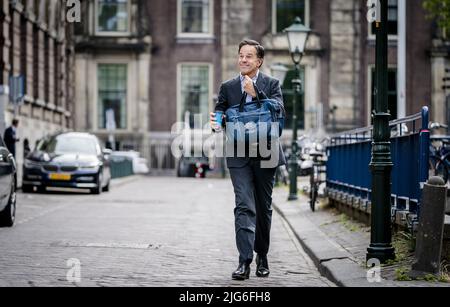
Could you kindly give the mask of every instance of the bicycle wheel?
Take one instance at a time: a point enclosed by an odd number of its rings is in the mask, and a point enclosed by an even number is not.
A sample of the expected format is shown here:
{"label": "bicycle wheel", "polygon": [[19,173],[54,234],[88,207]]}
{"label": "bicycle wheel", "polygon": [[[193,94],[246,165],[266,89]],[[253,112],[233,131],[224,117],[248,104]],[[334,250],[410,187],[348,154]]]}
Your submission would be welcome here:
{"label": "bicycle wheel", "polygon": [[315,205],[317,201],[318,192],[317,187],[315,184],[314,186],[311,190],[310,207],[313,213],[314,211],[315,213]]}
{"label": "bicycle wheel", "polygon": [[448,173],[449,171],[446,165],[441,162],[438,162],[437,166],[436,164],[435,175],[440,177],[443,178],[443,179],[446,184],[449,178],[449,174]]}

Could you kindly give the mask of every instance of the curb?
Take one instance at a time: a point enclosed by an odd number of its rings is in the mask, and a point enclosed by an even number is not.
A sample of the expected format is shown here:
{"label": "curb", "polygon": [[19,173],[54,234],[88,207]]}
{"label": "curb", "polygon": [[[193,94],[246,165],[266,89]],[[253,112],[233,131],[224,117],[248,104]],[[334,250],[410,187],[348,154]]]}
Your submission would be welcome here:
{"label": "curb", "polygon": [[288,203],[281,202],[275,203],[273,205],[275,211],[284,219],[291,229],[309,257],[310,257],[321,274],[339,287],[391,287],[397,285],[394,281],[385,280],[381,283],[370,283],[367,278],[367,270],[360,266],[351,254],[332,240],[307,218],[301,214],[300,209]]}
{"label": "curb", "polygon": [[143,175],[133,175],[129,176],[120,178],[112,179],[111,182],[111,187],[120,187],[124,185],[128,184],[144,177]]}

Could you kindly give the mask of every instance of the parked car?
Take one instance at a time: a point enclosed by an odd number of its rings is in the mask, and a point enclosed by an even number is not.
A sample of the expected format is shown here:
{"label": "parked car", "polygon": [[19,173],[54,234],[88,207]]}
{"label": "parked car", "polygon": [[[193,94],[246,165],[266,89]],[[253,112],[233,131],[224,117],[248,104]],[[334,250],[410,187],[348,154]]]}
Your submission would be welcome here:
{"label": "parked car", "polygon": [[111,150],[105,149],[101,149],[100,142],[96,136],[86,133],[81,133],[72,132],[68,133],[62,133],[47,137],[39,141],[35,149],[26,158],[24,164],[22,190],[25,192],[32,192],[36,186],[39,191],[45,191],[46,187],[57,187],[68,188],[89,189],[94,194],[101,194],[102,191],[109,191],[111,178],[109,158]]}
{"label": "parked car", "polygon": [[2,138],[0,136],[0,227],[12,227],[14,224],[16,212],[16,164],[15,160],[13,156],[8,150],[5,145]]}
{"label": "parked car", "polygon": [[177,177],[181,177],[202,178],[206,178],[206,174],[210,169],[208,158],[204,157],[201,158],[187,157],[182,156],[179,161],[177,169]]}

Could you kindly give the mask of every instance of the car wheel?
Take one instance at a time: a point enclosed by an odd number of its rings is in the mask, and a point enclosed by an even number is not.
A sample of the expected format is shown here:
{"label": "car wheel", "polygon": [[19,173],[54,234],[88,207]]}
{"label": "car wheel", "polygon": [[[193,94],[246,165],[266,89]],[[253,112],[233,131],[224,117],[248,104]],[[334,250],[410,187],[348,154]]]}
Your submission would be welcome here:
{"label": "car wheel", "polygon": [[17,196],[15,186],[13,182],[10,197],[8,201],[8,204],[5,209],[1,212],[0,213],[0,226],[5,227],[11,227],[14,225],[16,212],[16,200]]}
{"label": "car wheel", "polygon": [[91,193],[96,195],[100,195],[102,192],[102,181],[101,174],[98,175],[97,183],[97,187],[93,189],[91,189]]}
{"label": "car wheel", "polygon": [[104,192],[109,192],[110,190],[110,179],[107,184],[103,189]]}
{"label": "car wheel", "polygon": [[34,192],[34,187],[30,185],[22,185],[22,192],[25,193],[30,193]]}
{"label": "car wheel", "polygon": [[45,186],[38,186],[37,188],[37,192],[40,193],[46,193],[46,191],[47,191]]}

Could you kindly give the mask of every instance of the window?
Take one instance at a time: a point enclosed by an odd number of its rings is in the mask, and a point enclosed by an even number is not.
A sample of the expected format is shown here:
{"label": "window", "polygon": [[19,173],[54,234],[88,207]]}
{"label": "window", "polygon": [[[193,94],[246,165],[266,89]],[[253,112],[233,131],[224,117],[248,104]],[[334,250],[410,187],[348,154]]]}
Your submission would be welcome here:
{"label": "window", "polygon": [[[397,36],[398,32],[398,0],[388,0],[388,35],[393,36]],[[376,24],[372,23],[370,30],[371,31],[370,35],[375,35],[375,30]]]}
{"label": "window", "polygon": [[[282,87],[283,99],[286,111],[287,116],[285,125],[286,129],[293,129],[293,107],[294,91],[292,85],[292,81],[295,77],[295,70],[292,68],[287,74],[284,82]],[[297,129],[305,129],[305,112],[304,95],[303,86],[301,91],[299,99],[297,96],[296,108],[298,121],[297,122]],[[303,85],[305,80],[304,73],[304,68],[302,67],[300,72],[302,83]]]}
{"label": "window", "polygon": [[210,95],[210,65],[197,65],[183,64],[181,67],[181,80],[180,78],[181,104],[180,109],[181,111],[179,120],[183,122],[189,120],[190,127],[194,128],[194,116],[200,114],[202,120],[201,124],[204,125],[208,123],[208,119]]}
{"label": "window", "polygon": [[178,30],[179,34],[188,34],[212,35],[213,13],[213,5],[212,1],[208,0],[179,0],[178,19],[179,28]]}
{"label": "window", "polygon": [[292,25],[296,17],[300,17],[305,25],[309,25],[309,0],[273,0],[273,33],[281,33],[283,30]]}
{"label": "window", "polygon": [[[389,68],[388,71],[388,109],[391,115],[390,120],[394,120],[398,118],[397,101],[397,68]],[[371,110],[374,110],[375,104],[375,97],[374,93],[375,85],[375,68],[372,68],[371,71]]]}
{"label": "window", "polygon": [[[98,95],[99,99],[98,104],[99,109],[98,116],[98,127],[101,129],[107,129],[107,118],[114,118],[116,129],[126,129],[127,125],[126,115],[127,115],[126,109],[127,85],[127,64],[98,64]],[[108,117],[107,114],[111,114]]]}
{"label": "window", "polygon": [[97,0],[97,32],[106,32],[121,33],[125,33],[129,31],[129,4],[127,0]]}

